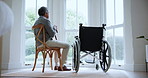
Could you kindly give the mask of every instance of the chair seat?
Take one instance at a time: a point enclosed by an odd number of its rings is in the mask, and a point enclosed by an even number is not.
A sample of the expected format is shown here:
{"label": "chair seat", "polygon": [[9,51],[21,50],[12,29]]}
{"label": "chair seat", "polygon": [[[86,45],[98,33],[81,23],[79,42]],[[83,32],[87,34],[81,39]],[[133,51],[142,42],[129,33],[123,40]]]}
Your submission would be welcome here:
{"label": "chair seat", "polygon": [[[45,49],[53,50],[60,49],[60,47],[49,47]],[[38,49],[43,49],[44,47],[45,46],[41,45],[36,48]]]}

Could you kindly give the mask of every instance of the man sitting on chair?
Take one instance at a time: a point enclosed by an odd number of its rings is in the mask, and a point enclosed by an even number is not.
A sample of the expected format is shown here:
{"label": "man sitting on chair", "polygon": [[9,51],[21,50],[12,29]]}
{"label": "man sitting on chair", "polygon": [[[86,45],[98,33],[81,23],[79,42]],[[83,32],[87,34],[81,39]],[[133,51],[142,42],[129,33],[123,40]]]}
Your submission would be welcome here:
{"label": "man sitting on chair", "polygon": [[[57,27],[55,26],[56,25],[52,26],[50,21],[48,20],[49,16],[48,11],[46,7],[41,7],[38,11],[39,18],[37,19],[34,25],[43,24],[44,25],[46,38],[45,41],[46,39],[46,44],[50,47],[58,47],[63,49],[62,52],[62,59],[63,71],[69,71],[72,69],[69,69],[64,65],[66,62],[69,49],[70,45],[69,47],[69,44],[55,40],[53,40],[53,38],[55,35],[57,31]],[[60,65],[59,67],[58,65],[58,59],[59,58],[55,57],[55,65],[54,70],[56,70],[61,71]],[[42,45],[41,44],[40,42],[37,42],[37,45]],[[35,33],[39,31],[39,30],[36,29],[34,32]],[[42,37],[42,33],[39,37],[39,38]],[[41,46],[37,46],[39,47]]]}

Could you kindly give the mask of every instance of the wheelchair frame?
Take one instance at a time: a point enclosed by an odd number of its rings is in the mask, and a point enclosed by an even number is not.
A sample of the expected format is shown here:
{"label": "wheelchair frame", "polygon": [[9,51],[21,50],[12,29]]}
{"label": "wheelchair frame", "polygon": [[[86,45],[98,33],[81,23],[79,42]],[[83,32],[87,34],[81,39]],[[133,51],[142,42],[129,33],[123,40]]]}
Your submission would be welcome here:
{"label": "wheelchair frame", "polygon": [[[102,33],[100,36],[102,36],[101,38],[101,42],[99,44],[100,47],[96,48],[93,47],[89,48],[90,46],[87,47],[86,43],[84,47],[82,43],[81,43],[82,41],[80,35],[81,37],[81,32],[83,27],[86,27],[81,25],[83,25],[82,23],[78,24],[80,25],[79,32],[79,37],[77,36],[75,36],[75,40],[73,44],[73,56],[72,60],[73,62],[72,67],[74,71],[75,69],[76,73],[79,71],[80,62],[80,58],[81,59],[86,56],[89,55],[90,55],[94,58],[98,60],[100,62],[100,66],[104,72],[107,72],[110,67],[111,63],[111,49],[107,41],[106,42],[103,38],[103,32],[102,30],[104,30],[106,25],[104,24],[102,24],[102,27],[97,27],[102,29],[101,31]],[[83,52],[87,54],[84,54],[84,55],[80,57],[80,52]],[[100,57],[98,57],[94,55],[90,53],[92,53],[96,54],[96,52],[100,54],[97,55]],[[100,69],[99,68],[99,64],[96,64],[96,70]],[[92,27],[87,27],[90,28]]]}

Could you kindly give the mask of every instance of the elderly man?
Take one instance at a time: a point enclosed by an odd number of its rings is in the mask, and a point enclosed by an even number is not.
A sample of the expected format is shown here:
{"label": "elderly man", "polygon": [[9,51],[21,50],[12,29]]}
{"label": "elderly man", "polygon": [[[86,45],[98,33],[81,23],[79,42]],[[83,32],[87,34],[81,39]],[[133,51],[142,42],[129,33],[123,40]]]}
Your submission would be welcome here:
{"label": "elderly man", "polygon": [[[69,49],[69,45],[66,43],[55,40],[53,40],[53,38],[55,35],[57,31],[57,27],[56,26],[52,26],[50,21],[48,20],[49,16],[48,11],[46,7],[41,7],[38,11],[39,18],[37,19],[34,25],[43,24],[45,29],[46,39],[45,39],[48,46],[51,47],[58,47],[63,49],[62,54],[62,59],[63,71],[69,71],[72,69],[69,69],[64,65],[66,62]],[[57,64],[58,60],[59,59],[55,58],[55,63],[56,61],[55,65],[56,64],[54,69],[57,70],[61,71],[61,69]],[[39,42],[37,42],[37,45],[41,45],[41,43]],[[37,30],[35,30],[35,33],[39,31]],[[41,34],[39,38],[43,36]]]}

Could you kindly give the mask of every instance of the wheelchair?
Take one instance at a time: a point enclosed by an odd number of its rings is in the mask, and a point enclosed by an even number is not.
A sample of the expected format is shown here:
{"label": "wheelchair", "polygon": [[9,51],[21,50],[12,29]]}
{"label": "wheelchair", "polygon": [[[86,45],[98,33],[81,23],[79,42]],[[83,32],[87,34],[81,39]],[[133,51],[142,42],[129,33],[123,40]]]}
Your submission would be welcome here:
{"label": "wheelchair", "polygon": [[[79,36],[75,36],[75,39],[73,43],[73,44],[72,48],[73,47],[72,51],[73,49],[72,62],[72,69],[77,73],[79,71],[80,63],[81,61],[79,60],[88,55],[92,56],[92,58],[97,60],[99,62],[94,66],[96,66],[96,70],[98,70],[100,66],[104,72],[107,72],[110,67],[111,63],[111,58],[112,60],[111,53],[111,49],[107,41],[105,41],[103,34],[104,34],[103,31],[105,30],[105,26],[107,25],[103,24],[102,23],[102,27],[95,27],[81,26],[84,24],[80,23],[79,30]],[[80,54],[83,54],[79,52],[83,52],[85,54],[81,56]]]}

